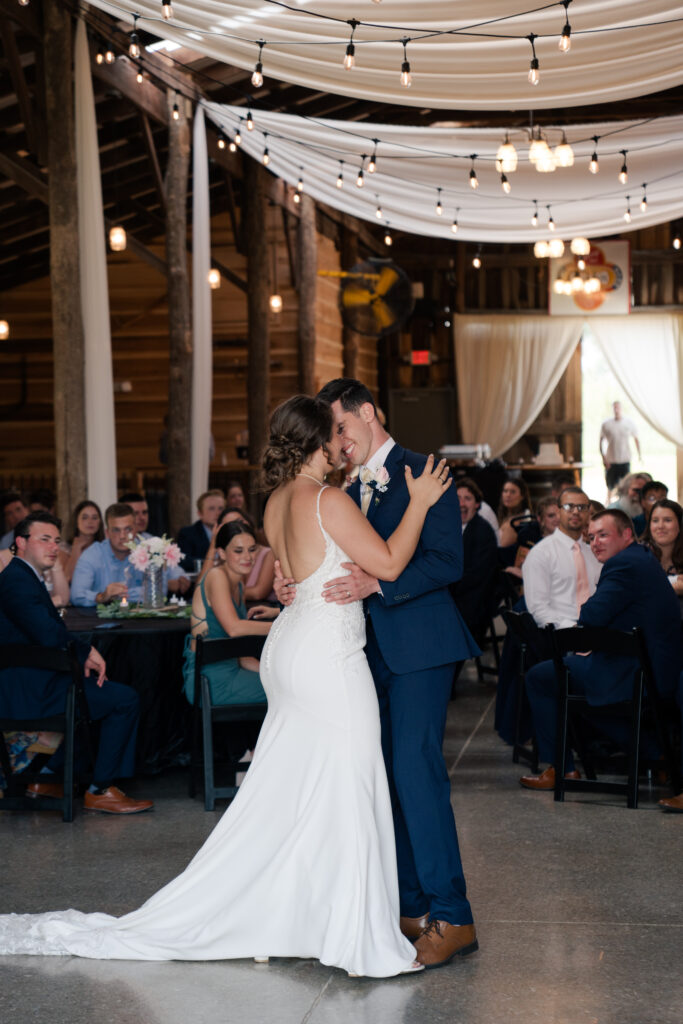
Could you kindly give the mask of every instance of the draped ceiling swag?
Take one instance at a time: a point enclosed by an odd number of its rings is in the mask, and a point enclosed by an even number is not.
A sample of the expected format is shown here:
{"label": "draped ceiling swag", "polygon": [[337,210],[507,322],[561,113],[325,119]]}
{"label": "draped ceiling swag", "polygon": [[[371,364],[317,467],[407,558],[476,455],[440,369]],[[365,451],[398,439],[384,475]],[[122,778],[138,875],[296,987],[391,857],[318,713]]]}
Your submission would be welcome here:
{"label": "draped ceiling swag", "polygon": [[[420,107],[463,109],[534,109],[612,102],[669,88],[683,82],[681,0],[572,0],[568,9],[573,44],[568,54],[559,53],[558,42],[565,18],[563,5],[535,0],[420,0],[385,0],[381,4],[363,0],[173,0],[173,20],[162,21],[160,0],[91,0],[93,5],[129,22],[138,14],[140,27],[233,66],[252,69],[258,54],[258,40],[264,39],[263,74],[313,89],[375,101]],[[526,79],[532,50],[526,37],[532,32],[540,37],[535,43],[540,66],[540,83],[533,88]],[[349,18],[364,22],[355,31],[356,65],[350,72],[341,66],[350,34]],[[408,55],[412,70],[412,86],[408,90],[399,84],[403,35],[409,38]],[[464,30],[467,34],[437,34],[446,30]]]}

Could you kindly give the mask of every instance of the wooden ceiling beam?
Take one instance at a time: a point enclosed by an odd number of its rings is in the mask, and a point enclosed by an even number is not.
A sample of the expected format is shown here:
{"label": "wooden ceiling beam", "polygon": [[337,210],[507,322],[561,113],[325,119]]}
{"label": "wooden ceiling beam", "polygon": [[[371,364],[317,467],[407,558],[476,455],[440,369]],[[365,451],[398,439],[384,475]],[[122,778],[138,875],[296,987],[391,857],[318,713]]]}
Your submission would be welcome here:
{"label": "wooden ceiling beam", "polygon": [[142,128],[142,134],[143,140],[148,157],[157,194],[159,198],[162,209],[166,210],[166,196],[164,180],[162,174],[152,130],[149,119],[144,112],[140,112],[140,120]]}
{"label": "wooden ceiling beam", "polygon": [[25,192],[44,203],[48,204],[48,187],[38,167],[25,158],[3,152],[0,152],[0,171],[22,188]]}
{"label": "wooden ceiling beam", "polygon": [[11,20],[25,32],[35,39],[42,39],[43,33],[42,21],[39,5],[32,5],[22,6],[15,0],[0,0],[0,15]]}
{"label": "wooden ceiling beam", "polygon": [[14,28],[7,17],[2,16],[0,20],[0,35],[12,82],[17,99],[28,142],[28,148],[37,158],[39,163],[44,166],[47,162],[46,147],[45,141],[46,137],[45,126],[39,125],[29,91],[16,40]]}

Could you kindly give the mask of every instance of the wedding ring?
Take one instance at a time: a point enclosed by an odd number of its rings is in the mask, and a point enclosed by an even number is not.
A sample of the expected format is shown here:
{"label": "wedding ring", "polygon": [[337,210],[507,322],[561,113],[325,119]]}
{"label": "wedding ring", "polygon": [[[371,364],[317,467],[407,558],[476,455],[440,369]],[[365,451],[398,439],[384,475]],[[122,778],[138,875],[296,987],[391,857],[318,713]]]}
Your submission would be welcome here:
{"label": "wedding ring", "polygon": [[346,595],[348,599],[349,598],[351,597],[351,592],[347,590],[347,591]]}

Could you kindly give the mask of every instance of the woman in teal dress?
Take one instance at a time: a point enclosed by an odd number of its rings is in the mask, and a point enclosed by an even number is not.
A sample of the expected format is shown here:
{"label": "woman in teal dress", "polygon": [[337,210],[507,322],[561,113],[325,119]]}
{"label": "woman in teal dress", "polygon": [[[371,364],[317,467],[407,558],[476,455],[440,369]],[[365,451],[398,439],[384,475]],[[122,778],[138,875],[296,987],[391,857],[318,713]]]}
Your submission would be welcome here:
{"label": "woman in teal dress", "polygon": [[[248,618],[243,595],[244,583],[252,570],[257,550],[257,544],[250,525],[236,520],[221,527],[216,537],[216,547],[221,563],[210,570],[196,588],[192,603],[191,631],[185,642],[183,673],[184,677],[184,691],[191,704],[194,699],[195,640],[198,635],[210,639],[251,635],[267,635],[272,622],[263,620],[278,615],[277,609],[262,607],[251,608]],[[209,682],[213,705],[267,701],[260,681],[257,658],[242,658],[229,660],[208,666],[202,671]]]}

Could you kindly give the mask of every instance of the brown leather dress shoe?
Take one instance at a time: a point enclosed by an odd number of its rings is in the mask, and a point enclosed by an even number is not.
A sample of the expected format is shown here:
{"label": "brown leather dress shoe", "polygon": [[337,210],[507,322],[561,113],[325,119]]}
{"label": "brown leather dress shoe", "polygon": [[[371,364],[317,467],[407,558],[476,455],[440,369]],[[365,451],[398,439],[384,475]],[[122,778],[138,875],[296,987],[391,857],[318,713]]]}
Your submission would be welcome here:
{"label": "brown leather dress shoe", "polygon": [[432,920],[424,931],[415,942],[417,953],[417,960],[424,965],[426,969],[432,969],[448,964],[455,956],[466,956],[479,949],[474,925],[464,925],[456,926],[444,921]]}
{"label": "brown leather dress shoe", "polygon": [[665,798],[658,801],[659,806],[665,811],[676,813],[683,813],[683,793],[682,793],[670,798]]}
{"label": "brown leather dress shoe", "polygon": [[130,814],[139,813],[150,809],[154,806],[152,801],[135,800],[126,796],[121,790],[114,786],[110,786],[100,794],[86,792],[84,799],[84,809],[112,814]]}
{"label": "brown leather dress shoe", "polygon": [[[549,766],[544,772],[537,776],[524,776],[519,779],[520,785],[527,789],[548,791],[554,789],[555,783],[555,771],[553,766]],[[576,770],[565,774],[565,779],[581,779],[580,772]]]}
{"label": "brown leather dress shoe", "polygon": [[414,917],[400,916],[400,930],[405,937],[412,941],[418,938],[427,927],[429,923],[429,916],[426,914],[420,917]]}
{"label": "brown leather dress shoe", "polygon": [[63,784],[33,783],[27,787],[26,796],[34,799],[40,797],[49,797],[61,800],[64,798]]}

